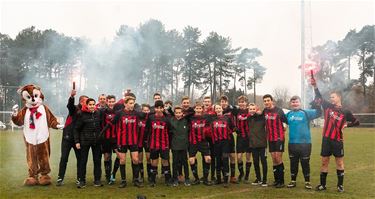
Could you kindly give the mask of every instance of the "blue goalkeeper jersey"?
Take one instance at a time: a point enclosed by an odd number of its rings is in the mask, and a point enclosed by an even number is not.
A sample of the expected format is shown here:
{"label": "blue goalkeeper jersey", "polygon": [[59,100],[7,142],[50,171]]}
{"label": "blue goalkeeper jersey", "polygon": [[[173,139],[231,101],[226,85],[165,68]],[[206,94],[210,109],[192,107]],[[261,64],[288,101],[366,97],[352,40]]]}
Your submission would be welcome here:
{"label": "blue goalkeeper jersey", "polygon": [[292,110],[286,114],[288,122],[289,128],[289,143],[296,143],[294,144],[303,143],[311,143],[310,126],[310,121],[320,116],[320,114],[317,110],[313,109],[307,109],[305,110],[300,109],[296,110]]}

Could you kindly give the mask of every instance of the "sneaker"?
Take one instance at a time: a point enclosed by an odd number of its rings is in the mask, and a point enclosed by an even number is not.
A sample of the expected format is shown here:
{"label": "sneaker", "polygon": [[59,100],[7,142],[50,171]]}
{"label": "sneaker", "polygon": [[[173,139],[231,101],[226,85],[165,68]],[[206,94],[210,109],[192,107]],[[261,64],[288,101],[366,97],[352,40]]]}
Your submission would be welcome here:
{"label": "sneaker", "polygon": [[134,186],[139,188],[143,187],[142,181],[141,183],[139,180],[134,180],[133,184]]}
{"label": "sneaker", "polygon": [[199,179],[195,179],[191,184],[193,185],[197,185],[200,184],[200,180]]}
{"label": "sneaker", "polygon": [[272,186],[277,186],[279,183],[276,181],[275,180],[272,184]]}
{"label": "sneaker", "polygon": [[172,184],[173,187],[177,187],[179,184],[179,180],[177,179],[175,179]]}
{"label": "sneaker", "polygon": [[202,177],[199,179],[200,183],[203,183],[204,181],[204,177]]}
{"label": "sneaker", "polygon": [[261,184],[262,187],[268,187],[268,185],[266,181],[263,181]]}
{"label": "sneaker", "polygon": [[291,181],[287,186],[287,188],[292,188],[296,187],[296,181]]}
{"label": "sneaker", "polygon": [[283,188],[285,186],[284,183],[279,183],[274,187],[277,188]]}
{"label": "sneaker", "polygon": [[255,181],[251,183],[252,185],[256,186],[262,184],[262,182],[260,180],[256,179]]}
{"label": "sneaker", "polygon": [[338,192],[342,193],[343,191],[344,193],[344,189],[343,185],[338,185],[337,188]]}
{"label": "sneaker", "polygon": [[76,183],[75,181],[76,185],[79,185],[80,182],[79,179],[76,179]]}
{"label": "sneaker", "polygon": [[320,185],[319,185],[314,189],[317,191],[322,191],[326,190],[326,186]]}
{"label": "sneaker", "polygon": [[112,174],[110,177],[108,184],[111,185],[115,184],[115,176]]}
{"label": "sneaker", "polygon": [[312,189],[312,186],[310,182],[305,182],[305,189]]}
{"label": "sneaker", "polygon": [[65,183],[63,183],[63,179],[58,179],[56,183],[56,186],[61,186]]}
{"label": "sneaker", "polygon": [[126,180],[122,180],[119,186],[119,188],[124,188],[128,185],[127,184]]}
{"label": "sneaker", "polygon": [[212,184],[212,182],[207,180],[207,179],[203,181],[203,184],[207,186],[211,186]]}
{"label": "sneaker", "polygon": [[84,182],[79,182],[79,185],[78,183],[77,188],[85,188],[86,187],[86,183]]}
{"label": "sneaker", "polygon": [[188,179],[185,179],[184,185],[187,186],[191,186],[191,184],[190,179],[186,178]]}
{"label": "sneaker", "polygon": [[94,186],[97,187],[101,187],[104,185],[100,182],[102,181],[97,180],[99,181],[94,181]]}

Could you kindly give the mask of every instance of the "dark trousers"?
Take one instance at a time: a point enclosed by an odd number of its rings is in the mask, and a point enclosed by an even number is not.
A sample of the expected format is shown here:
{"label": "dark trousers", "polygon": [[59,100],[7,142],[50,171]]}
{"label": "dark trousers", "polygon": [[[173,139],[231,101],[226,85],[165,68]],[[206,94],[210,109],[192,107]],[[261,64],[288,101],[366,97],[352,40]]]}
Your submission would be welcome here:
{"label": "dark trousers", "polygon": [[305,180],[305,181],[309,182],[310,180],[310,165],[309,160],[310,162],[311,148],[311,143],[295,144],[290,143],[288,146],[288,149],[290,161],[291,177],[292,181],[296,181],[297,176],[299,168],[299,162],[301,162],[302,170]]}
{"label": "dark trousers", "polygon": [[224,182],[226,183],[228,182],[229,172],[229,157],[230,149],[229,140],[221,140],[223,141],[219,141],[214,144],[215,157],[216,167],[216,175],[218,180],[221,179],[221,173],[223,173]]}
{"label": "dark trousers", "polygon": [[189,179],[189,171],[187,155],[187,150],[172,150],[173,160],[172,166],[173,170],[173,178],[176,179],[180,175],[182,175],[182,167],[184,170],[185,179]]}
{"label": "dark trousers", "polygon": [[92,145],[82,145],[80,151],[81,151],[81,155],[80,174],[81,174],[80,179],[81,182],[86,182],[86,169],[88,158],[89,151],[91,147],[93,157],[94,169],[94,179],[95,181],[99,181],[101,177],[101,160],[102,156],[101,149],[101,145],[99,144],[94,144]]}
{"label": "dark trousers", "polygon": [[65,174],[68,161],[70,152],[73,147],[75,154],[77,162],[76,164],[77,176],[78,181],[80,176],[80,171],[79,167],[81,158],[79,157],[81,156],[80,152],[75,146],[75,145],[74,141],[70,141],[63,138],[61,144],[61,155],[60,159],[59,168],[58,179],[64,179]]}
{"label": "dark trousers", "polygon": [[257,180],[262,181],[260,169],[259,163],[259,159],[261,161],[263,174],[263,182],[266,182],[267,180],[267,168],[268,170],[267,163],[266,148],[264,147],[260,147],[262,148],[253,148],[252,150],[254,166],[255,171]]}

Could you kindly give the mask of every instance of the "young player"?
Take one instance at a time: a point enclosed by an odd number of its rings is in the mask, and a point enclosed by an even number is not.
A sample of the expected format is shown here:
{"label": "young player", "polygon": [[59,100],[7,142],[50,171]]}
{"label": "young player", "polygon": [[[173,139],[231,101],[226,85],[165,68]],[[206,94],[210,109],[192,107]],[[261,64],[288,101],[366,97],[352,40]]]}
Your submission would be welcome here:
{"label": "young player", "polygon": [[223,115],[223,108],[219,105],[215,105],[215,111],[217,116],[212,118],[211,124],[212,132],[212,138],[214,145],[216,157],[216,172],[218,184],[222,183],[221,182],[221,172],[223,172],[224,187],[228,187],[229,169],[229,154],[231,150],[230,147],[230,140],[233,137],[229,135],[232,134],[234,126],[231,119],[227,115]]}
{"label": "young player", "polygon": [[[150,173],[151,163],[150,156],[150,152],[148,144],[148,141],[146,133],[146,125],[147,117],[143,119],[142,118],[140,119],[138,125],[139,129],[138,144],[139,160],[140,174],[140,179],[142,183],[144,180],[144,175],[143,156],[143,150],[144,152],[145,150],[147,167],[146,166],[148,178],[150,179],[151,174]],[[147,115],[150,113],[150,105],[148,104],[142,104],[142,112]]]}
{"label": "young player", "polygon": [[344,161],[343,134],[342,130],[346,127],[358,126],[359,122],[353,115],[350,111],[343,108],[341,99],[342,97],[340,92],[334,91],[330,93],[330,102],[323,99],[316,85],[315,79],[313,77],[311,80],[311,85],[314,87],[316,102],[321,105],[323,109],[324,117],[323,135],[321,153],[322,158],[322,162],[320,178],[320,184],[316,188],[317,191],[321,191],[326,190],[326,179],[328,172],[328,166],[331,155],[335,156],[337,173],[338,180],[337,187],[338,192],[344,192],[343,179],[344,181]]}
{"label": "young player", "polygon": [[80,174],[79,183],[76,188],[84,188],[86,185],[86,169],[89,151],[91,147],[93,157],[94,167],[94,186],[99,187],[104,186],[101,182],[101,150],[100,139],[101,121],[101,117],[99,112],[95,110],[95,100],[91,98],[86,100],[87,109],[82,109],[82,112],[78,118],[74,131],[74,139],[76,144],[76,148],[80,150],[81,154]]}
{"label": "young player", "polygon": [[189,161],[193,175],[195,179],[191,184],[196,185],[200,183],[200,180],[198,174],[197,162],[196,155],[199,150],[204,159],[203,166],[203,183],[208,186],[212,185],[208,178],[211,160],[208,142],[206,141],[204,132],[209,124],[209,119],[207,116],[203,116],[203,106],[201,102],[197,102],[194,108],[195,114],[189,118]]}
{"label": "young player", "polygon": [[188,121],[185,117],[184,119],[182,109],[179,105],[174,108],[174,117],[171,118],[171,146],[173,158],[173,186],[178,186],[178,176],[182,175],[182,167],[184,168],[185,180],[185,185],[190,187],[189,170],[187,160],[187,151],[189,143],[188,136],[189,134]]}
{"label": "young player", "polygon": [[74,103],[76,93],[76,89],[73,89],[69,98],[67,106],[69,113],[67,117],[65,125],[63,131],[61,146],[61,154],[59,166],[59,171],[56,186],[60,186],[64,184],[63,182],[65,175],[68,160],[71,149],[73,148],[76,158],[77,164],[76,162],[77,175],[76,182],[78,185],[80,176],[79,171],[80,171],[79,167],[81,158],[80,157],[80,151],[76,148],[74,140],[74,130],[77,119],[78,111],[79,113],[83,106],[86,106],[86,101],[88,98],[87,96],[83,95],[79,97],[79,104],[76,106]]}
{"label": "young player", "polygon": [[[208,125],[204,132],[205,132],[205,138],[206,140],[209,144],[209,149],[211,160],[211,182],[215,185],[217,181],[215,173],[216,172],[216,168],[214,146],[212,140],[211,131],[211,127]],[[204,105],[203,114],[204,116],[209,117],[215,115],[217,115],[212,107],[212,101],[210,96],[205,96],[203,99],[203,107]]]}
{"label": "young player", "polygon": [[102,118],[102,128],[104,128],[107,124],[111,126],[104,132],[103,136],[104,138],[102,142],[102,152],[104,156],[104,164],[105,176],[108,184],[113,184],[111,180],[111,174],[112,162],[111,155],[112,157],[112,152],[116,147],[116,130],[114,125],[112,125],[111,121],[112,121],[115,115],[114,106],[116,102],[116,99],[114,95],[108,95],[106,98],[107,102],[106,100],[107,107],[100,109],[101,114]]}
{"label": "young player", "polygon": [[288,150],[290,161],[291,178],[291,182],[286,187],[291,188],[296,187],[296,182],[298,171],[298,165],[300,161],[301,163],[302,169],[305,180],[305,189],[311,189],[312,187],[310,181],[310,166],[309,162],[311,153],[311,144],[310,125],[310,121],[320,116],[321,112],[319,107],[316,109],[301,109],[301,99],[297,96],[293,96],[290,100],[291,111],[286,114],[288,120],[289,128],[289,137]]}
{"label": "young player", "polygon": [[[252,185],[260,185],[263,187],[268,187],[267,180],[267,172],[268,168],[267,163],[267,153],[266,149],[267,145],[267,133],[265,129],[265,119],[263,115],[257,113],[258,107],[253,103],[249,103],[249,116],[247,120],[249,124],[248,123],[249,129],[249,146],[251,151],[253,155],[253,159],[256,178]],[[261,162],[262,166],[262,176],[260,170],[259,161]],[[247,171],[246,173],[245,180],[248,180],[249,177]]]}
{"label": "young player", "polygon": [[164,110],[164,104],[162,100],[157,100],[154,105],[155,113],[149,116],[147,120],[146,126],[148,134],[149,145],[150,149],[151,167],[151,179],[150,186],[153,187],[156,185],[156,176],[159,158],[161,156],[162,167],[164,167],[164,171],[165,181],[166,185],[168,186],[172,185],[171,178],[169,160],[169,152],[170,144],[169,146],[170,128],[170,122],[168,118],[163,114]]}
{"label": "young player", "polygon": [[96,109],[98,110],[103,108],[107,108],[107,96],[104,94],[100,94],[98,98],[98,103],[96,105]]}
{"label": "young player", "polygon": [[282,158],[282,155],[284,151],[285,133],[283,123],[287,124],[287,120],[285,115],[282,109],[274,105],[272,96],[268,94],[263,96],[264,109],[263,113],[266,123],[266,129],[268,136],[269,147],[269,151],[271,154],[273,165],[273,169],[275,181],[273,185],[277,188],[281,188],[285,186],[284,183],[284,166]]}
{"label": "young player", "polygon": [[[233,133],[230,134],[231,138],[230,140],[229,138],[230,152],[229,156],[230,160],[230,182],[233,183],[238,183],[238,182],[235,176],[236,155],[235,148],[235,141],[233,135]],[[234,107],[231,105],[229,105],[228,97],[224,95],[220,97],[220,105],[221,105],[223,110],[223,114],[227,115],[232,121],[233,124],[234,122],[235,117],[233,113],[234,112],[235,112],[236,107]]]}

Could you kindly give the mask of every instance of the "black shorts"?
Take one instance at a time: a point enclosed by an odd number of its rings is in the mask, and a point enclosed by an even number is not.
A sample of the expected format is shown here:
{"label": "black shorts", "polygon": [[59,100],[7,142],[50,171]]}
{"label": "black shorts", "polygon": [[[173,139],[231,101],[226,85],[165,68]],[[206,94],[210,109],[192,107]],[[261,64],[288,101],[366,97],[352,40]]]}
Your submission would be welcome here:
{"label": "black shorts", "polygon": [[127,153],[128,149],[130,152],[138,152],[138,146],[136,145],[128,145],[124,146],[117,146],[117,151],[120,153]]}
{"label": "black shorts", "polygon": [[228,140],[229,142],[230,152],[228,153],[235,153],[236,152],[235,149],[235,140],[232,132],[229,136],[230,136],[230,139]]}
{"label": "black shorts", "polygon": [[283,141],[269,141],[269,152],[284,152],[284,146],[285,142]]}
{"label": "black shorts", "polygon": [[138,147],[138,151],[139,153],[143,153],[143,151],[147,153],[151,152],[150,151],[149,147],[148,146],[144,144],[142,147]]}
{"label": "black shorts", "polygon": [[204,156],[209,156],[210,154],[210,150],[209,143],[205,141],[202,141],[198,143],[197,144],[189,145],[188,149],[189,153],[189,157],[195,157],[198,151]]}
{"label": "black shorts", "polygon": [[324,137],[322,141],[321,156],[324,157],[330,156],[332,155],[335,157],[343,157],[344,155],[344,149],[343,142],[338,141],[336,140],[332,140],[325,138]]}
{"label": "black shorts", "polygon": [[311,154],[311,143],[289,143],[288,146],[288,153],[290,158],[296,157],[299,158],[309,158]]}
{"label": "black shorts", "polygon": [[106,153],[112,153],[113,149],[116,149],[117,147],[116,143],[114,141],[110,140],[104,140],[101,145],[102,152],[103,154]]}
{"label": "black shorts", "polygon": [[236,150],[237,153],[248,153],[252,152],[250,151],[249,142],[248,138],[244,138],[239,135],[237,135]]}
{"label": "black shorts", "polygon": [[157,159],[160,157],[162,158],[160,159],[169,160],[169,151],[170,153],[169,149],[161,150],[162,149],[157,150],[154,149],[150,150],[150,159],[153,160]]}
{"label": "black shorts", "polygon": [[228,140],[222,140],[220,141],[216,141],[214,144],[215,155],[216,154],[220,155],[218,154],[229,153],[227,154],[231,153],[230,141]]}

